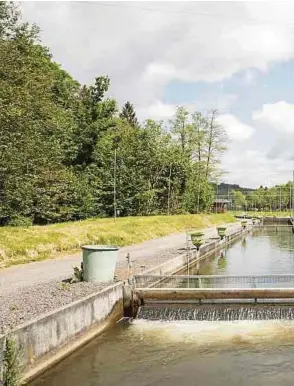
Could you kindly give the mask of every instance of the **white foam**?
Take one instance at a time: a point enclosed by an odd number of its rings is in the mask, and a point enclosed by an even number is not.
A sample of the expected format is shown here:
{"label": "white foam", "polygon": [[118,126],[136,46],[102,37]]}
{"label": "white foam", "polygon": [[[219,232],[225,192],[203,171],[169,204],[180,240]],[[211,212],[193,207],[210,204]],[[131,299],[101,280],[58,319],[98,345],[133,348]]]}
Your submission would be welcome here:
{"label": "white foam", "polygon": [[231,344],[257,344],[274,341],[277,344],[292,341],[294,341],[294,321],[273,320],[261,321],[233,321],[229,322],[225,321],[210,322],[204,321],[174,321],[176,322],[135,320],[131,327],[132,333],[136,334],[140,334],[141,339],[150,339],[162,342],[193,342],[197,345],[201,346]]}

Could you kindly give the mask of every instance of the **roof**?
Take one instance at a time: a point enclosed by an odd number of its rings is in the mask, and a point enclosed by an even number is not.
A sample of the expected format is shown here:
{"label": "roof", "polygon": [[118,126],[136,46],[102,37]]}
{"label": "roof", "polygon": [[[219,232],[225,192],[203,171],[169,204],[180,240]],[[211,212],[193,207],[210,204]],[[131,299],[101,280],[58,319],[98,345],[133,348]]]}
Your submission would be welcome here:
{"label": "roof", "polygon": [[216,199],[215,198],[214,203],[221,203],[223,204],[228,203],[226,204],[231,203],[231,201],[226,199]]}

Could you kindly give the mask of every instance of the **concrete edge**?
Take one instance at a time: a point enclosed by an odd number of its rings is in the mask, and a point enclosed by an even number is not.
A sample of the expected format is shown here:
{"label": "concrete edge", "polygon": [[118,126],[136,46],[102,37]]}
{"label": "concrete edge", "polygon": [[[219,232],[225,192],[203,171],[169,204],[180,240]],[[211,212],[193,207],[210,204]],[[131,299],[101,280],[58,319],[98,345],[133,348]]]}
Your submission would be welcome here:
{"label": "concrete edge", "polygon": [[98,296],[98,295],[102,295],[110,290],[122,285],[123,283],[124,282],[120,281],[113,284],[104,288],[103,290],[95,292],[91,294],[73,302],[69,303],[66,305],[55,309],[47,313],[43,313],[43,314],[29,321],[19,325],[5,334],[0,335],[0,338],[7,336],[8,334],[12,334],[12,335],[19,330],[25,328],[29,326],[33,323],[35,323],[43,319],[54,315],[60,312],[82,303],[85,301],[89,300]]}
{"label": "concrete edge", "polygon": [[[26,381],[35,377],[73,352],[73,351],[87,343],[96,336],[123,317],[123,282],[118,282],[105,288],[101,291],[95,293],[47,313],[19,326],[3,335],[0,336],[0,347],[4,348],[5,340],[8,335],[12,336],[15,340],[17,345],[17,349],[20,353],[20,359],[23,370],[23,380]],[[0,352],[0,371],[3,358],[3,348]]]}
{"label": "concrete edge", "polygon": [[106,331],[110,327],[115,325],[121,317],[121,308],[119,305],[115,305],[109,318],[101,322],[90,327],[88,331],[84,332],[77,336],[71,341],[60,348],[57,348],[55,353],[51,352],[40,360],[38,364],[26,371],[23,377],[23,381],[27,382],[34,379],[61,361],[78,349],[84,346],[88,343],[94,338]]}
{"label": "concrete edge", "polygon": [[[195,248],[191,250],[192,254],[190,257],[189,265],[194,265],[199,259],[199,261],[207,257],[212,253],[234,241],[239,236],[245,233],[241,226],[236,231],[229,234],[226,239],[224,243],[219,240],[212,241],[206,242],[200,249],[200,253],[197,257],[196,252]],[[187,251],[169,260],[154,267],[148,269],[138,274],[132,276],[138,276],[151,275],[158,271],[162,274],[174,274],[184,269],[183,264],[187,264]],[[174,272],[170,270],[173,265],[175,268]],[[238,222],[231,224],[239,224]],[[248,228],[247,232],[252,228]],[[178,266],[179,263],[179,268],[174,266]],[[165,272],[165,268],[167,269]]]}
{"label": "concrete edge", "polygon": [[168,299],[177,300],[186,300],[219,299],[255,299],[259,298],[266,299],[285,299],[289,298],[293,299],[294,295],[294,288],[236,288],[232,289],[216,288],[176,288],[166,288],[137,288],[135,291],[136,296],[145,302],[149,300],[157,300],[168,301]]}

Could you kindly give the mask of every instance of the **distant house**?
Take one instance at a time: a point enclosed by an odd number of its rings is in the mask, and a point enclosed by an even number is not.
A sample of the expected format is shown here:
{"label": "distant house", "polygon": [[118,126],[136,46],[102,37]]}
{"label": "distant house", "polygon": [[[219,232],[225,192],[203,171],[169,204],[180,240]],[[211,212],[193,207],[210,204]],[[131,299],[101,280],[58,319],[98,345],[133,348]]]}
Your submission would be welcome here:
{"label": "distant house", "polygon": [[228,207],[231,202],[230,200],[224,199],[215,199],[213,205],[213,212],[219,213],[223,213],[227,211]]}

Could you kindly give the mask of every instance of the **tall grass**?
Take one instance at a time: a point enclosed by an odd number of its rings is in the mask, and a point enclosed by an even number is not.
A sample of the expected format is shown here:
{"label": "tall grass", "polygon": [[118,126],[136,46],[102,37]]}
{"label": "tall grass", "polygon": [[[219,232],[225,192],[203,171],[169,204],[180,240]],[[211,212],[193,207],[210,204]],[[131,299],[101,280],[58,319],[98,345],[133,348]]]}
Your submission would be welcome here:
{"label": "tall grass", "polygon": [[281,211],[246,211],[248,212],[242,211],[231,211],[230,213],[233,215],[241,215],[245,213],[246,215],[251,216],[256,216],[275,217],[285,217],[292,216],[292,211],[288,209],[287,210]]}
{"label": "tall grass", "polygon": [[193,228],[197,229],[226,222],[233,222],[234,218],[232,214],[201,214],[197,215],[156,216],[144,217],[132,217],[118,218],[115,223],[113,219],[90,219],[82,221],[57,224],[45,226],[34,226],[26,228],[22,227],[4,227],[0,228],[0,267],[3,268],[11,265],[41,260],[55,257],[58,255],[67,255],[79,251],[82,244],[108,244],[120,246],[130,245],[142,242],[151,239]]}

